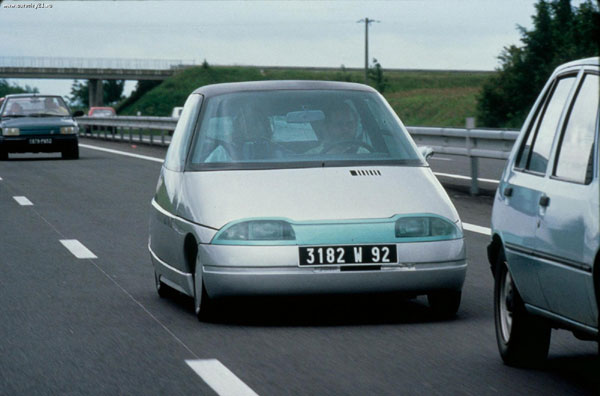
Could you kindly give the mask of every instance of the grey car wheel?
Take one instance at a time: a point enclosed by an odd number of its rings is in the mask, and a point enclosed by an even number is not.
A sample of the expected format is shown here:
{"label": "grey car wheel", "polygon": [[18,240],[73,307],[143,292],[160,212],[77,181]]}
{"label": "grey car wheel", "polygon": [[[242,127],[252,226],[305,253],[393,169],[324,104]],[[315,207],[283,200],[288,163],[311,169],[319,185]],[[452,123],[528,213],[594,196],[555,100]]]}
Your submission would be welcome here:
{"label": "grey car wheel", "polygon": [[196,272],[194,279],[194,305],[195,313],[199,321],[209,321],[213,316],[213,303],[207,293],[202,280],[202,276]]}
{"label": "grey car wheel", "polygon": [[443,291],[431,293],[427,295],[429,304],[435,315],[440,317],[447,318],[454,316],[457,312],[459,308],[461,300],[462,292],[459,290],[452,290],[448,291]]}
{"label": "grey car wheel", "polygon": [[171,293],[174,290],[168,286],[160,280],[159,275],[158,275],[155,270],[154,274],[155,280],[155,285],[158,295],[162,298],[168,297]]}
{"label": "grey car wheel", "polygon": [[503,254],[500,254],[497,260],[495,276],[494,299],[494,312],[497,343],[500,354],[505,363],[512,366],[527,367],[537,366],[545,360],[548,353],[551,335],[551,326],[543,319],[532,315],[527,312],[508,268]]}

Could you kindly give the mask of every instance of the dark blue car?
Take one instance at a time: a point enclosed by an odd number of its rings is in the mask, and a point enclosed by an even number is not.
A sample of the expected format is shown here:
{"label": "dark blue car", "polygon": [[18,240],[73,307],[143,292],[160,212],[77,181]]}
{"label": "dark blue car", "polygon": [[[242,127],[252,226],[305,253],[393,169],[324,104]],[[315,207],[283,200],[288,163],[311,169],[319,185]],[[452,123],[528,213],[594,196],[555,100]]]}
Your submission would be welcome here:
{"label": "dark blue car", "polygon": [[78,127],[68,107],[60,96],[53,96],[33,94],[17,94],[15,95],[7,95],[0,105],[0,160],[8,160],[8,153],[41,152],[60,152],[65,159],[79,159],[78,138]]}

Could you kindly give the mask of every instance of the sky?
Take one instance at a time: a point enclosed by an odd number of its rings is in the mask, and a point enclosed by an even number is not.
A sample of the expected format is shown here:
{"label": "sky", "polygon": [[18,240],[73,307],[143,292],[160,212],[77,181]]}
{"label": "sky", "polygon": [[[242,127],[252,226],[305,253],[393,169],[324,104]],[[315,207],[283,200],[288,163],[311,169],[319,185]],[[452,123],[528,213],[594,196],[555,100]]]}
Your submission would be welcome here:
{"label": "sky", "polygon": [[[204,60],[215,65],[299,66],[330,67],[364,67],[364,25],[357,22],[365,17],[379,21],[369,26],[369,59],[376,58],[383,68],[409,69],[492,70],[498,66],[498,57],[503,47],[521,43],[517,25],[531,29],[535,0],[410,0],[364,1],[344,0],[331,1],[305,0],[231,1],[94,1],[4,0],[0,6],[0,65],[9,61],[2,57],[29,57],[177,59],[198,64]],[[22,85],[36,86],[42,93],[69,95],[72,80],[9,80]],[[9,8],[13,4],[39,4],[38,8]],[[126,91],[132,90],[136,82],[127,82]]]}

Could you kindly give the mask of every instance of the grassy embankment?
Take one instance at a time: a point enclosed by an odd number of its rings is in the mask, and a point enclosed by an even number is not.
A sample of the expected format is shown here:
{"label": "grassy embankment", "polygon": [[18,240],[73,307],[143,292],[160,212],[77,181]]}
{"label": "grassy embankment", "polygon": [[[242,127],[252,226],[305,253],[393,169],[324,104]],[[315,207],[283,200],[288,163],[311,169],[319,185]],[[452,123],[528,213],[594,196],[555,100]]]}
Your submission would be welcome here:
{"label": "grassy embankment", "polygon": [[[412,71],[384,71],[384,76],[389,82],[383,94],[406,125],[449,127],[464,127],[466,117],[474,116],[475,112],[477,96],[484,82],[494,72]],[[211,67],[207,68],[197,67],[184,70],[164,81],[141,97],[138,101],[119,111],[123,115],[133,115],[139,111],[144,115],[169,116],[174,106],[182,106],[190,92],[201,86],[214,83],[259,80],[298,79],[327,80],[363,82],[364,76],[363,71],[335,70],[267,69],[261,69],[250,67]]]}

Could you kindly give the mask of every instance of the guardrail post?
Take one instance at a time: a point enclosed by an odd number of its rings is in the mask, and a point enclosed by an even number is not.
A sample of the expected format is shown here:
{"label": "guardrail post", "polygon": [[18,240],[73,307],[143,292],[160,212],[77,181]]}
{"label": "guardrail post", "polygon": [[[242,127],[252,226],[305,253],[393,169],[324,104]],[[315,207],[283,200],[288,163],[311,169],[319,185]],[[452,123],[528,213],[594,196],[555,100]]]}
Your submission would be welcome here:
{"label": "guardrail post", "polygon": [[150,130],[150,144],[153,145],[154,143],[153,136],[153,132],[154,131]]}
{"label": "guardrail post", "polygon": [[122,142],[124,141],[123,132],[123,128],[118,128],[120,139],[121,143]]}
{"label": "guardrail post", "polygon": [[138,129],[139,135],[139,142],[141,143],[143,142],[142,129]]}
{"label": "guardrail post", "polygon": [[471,136],[471,130],[475,128],[475,118],[471,117],[466,118],[467,140],[467,146],[468,154],[470,159],[471,171],[471,181],[470,194],[475,195],[479,194],[478,179],[478,158],[471,155],[471,149],[475,148],[475,144],[474,140]]}
{"label": "guardrail post", "polygon": [[165,131],[163,130],[161,130],[161,143],[163,147],[165,144]]}

